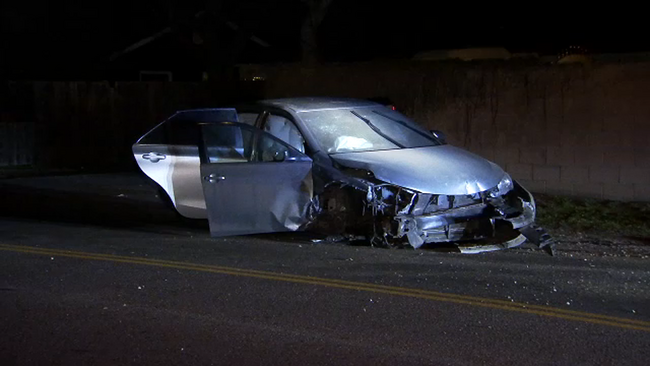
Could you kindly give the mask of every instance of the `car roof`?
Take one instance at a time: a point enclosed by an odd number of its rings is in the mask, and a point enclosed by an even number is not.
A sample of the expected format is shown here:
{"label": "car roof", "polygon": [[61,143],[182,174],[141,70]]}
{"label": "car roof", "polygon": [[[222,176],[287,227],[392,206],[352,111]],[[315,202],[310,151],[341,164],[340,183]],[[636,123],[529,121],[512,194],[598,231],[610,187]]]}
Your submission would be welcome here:
{"label": "car roof", "polygon": [[237,112],[235,108],[203,108],[201,109],[197,109],[179,110],[168,119],[176,119],[189,120],[199,122],[237,121]]}
{"label": "car roof", "polygon": [[270,105],[283,108],[284,109],[290,109],[297,113],[302,112],[324,110],[349,109],[352,108],[376,106],[381,104],[370,101],[361,99],[345,98],[321,97],[298,97],[294,98],[271,99],[259,101],[260,104]]}

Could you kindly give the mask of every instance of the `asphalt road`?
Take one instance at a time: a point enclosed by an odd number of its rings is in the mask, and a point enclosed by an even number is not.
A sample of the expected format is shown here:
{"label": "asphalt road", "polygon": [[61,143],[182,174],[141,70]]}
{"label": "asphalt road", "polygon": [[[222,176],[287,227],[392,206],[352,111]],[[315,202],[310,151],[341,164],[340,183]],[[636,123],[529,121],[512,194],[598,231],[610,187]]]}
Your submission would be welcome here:
{"label": "asphalt road", "polygon": [[595,364],[646,365],[650,356],[650,266],[646,259],[586,256],[562,251],[554,258],[542,252],[523,249],[475,255],[408,250],[390,250],[333,243],[313,243],[308,235],[292,234],[210,239],[205,223],[181,220],[155,198],[153,191],[141,178],[114,176],[36,178],[4,181],[0,186],[0,365],[105,365],[128,364],[302,365],[321,364],[399,365],[548,364],[591,365]]}

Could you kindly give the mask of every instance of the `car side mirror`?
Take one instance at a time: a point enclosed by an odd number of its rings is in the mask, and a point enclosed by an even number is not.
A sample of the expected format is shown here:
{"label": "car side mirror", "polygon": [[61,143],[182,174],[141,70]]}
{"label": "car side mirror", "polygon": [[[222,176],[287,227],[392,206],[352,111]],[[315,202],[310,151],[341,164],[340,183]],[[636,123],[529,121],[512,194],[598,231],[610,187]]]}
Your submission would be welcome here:
{"label": "car side mirror", "polygon": [[431,134],[439,141],[443,144],[447,143],[446,142],[446,137],[445,133],[439,130],[432,129],[434,130],[430,130]]}
{"label": "car side mirror", "polygon": [[276,162],[281,162],[285,161],[288,157],[289,153],[287,150],[278,151],[280,150],[276,151],[275,151],[273,155],[273,161]]}

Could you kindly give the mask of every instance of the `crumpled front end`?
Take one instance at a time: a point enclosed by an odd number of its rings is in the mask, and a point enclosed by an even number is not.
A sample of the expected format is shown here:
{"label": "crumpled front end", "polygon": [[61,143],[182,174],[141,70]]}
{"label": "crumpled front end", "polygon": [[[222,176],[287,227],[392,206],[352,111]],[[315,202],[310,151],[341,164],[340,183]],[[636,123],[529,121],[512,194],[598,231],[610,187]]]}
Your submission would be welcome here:
{"label": "crumpled front end", "polygon": [[468,195],[439,195],[423,193],[389,184],[377,184],[369,186],[366,199],[367,205],[371,208],[377,223],[374,232],[373,245],[392,246],[407,243],[416,249],[426,245],[435,246],[436,244],[453,243],[463,253],[476,253],[516,247],[524,243],[528,239],[552,253],[554,246],[548,234],[534,224],[536,211],[535,201],[530,193],[506,175],[499,185],[491,189]]}

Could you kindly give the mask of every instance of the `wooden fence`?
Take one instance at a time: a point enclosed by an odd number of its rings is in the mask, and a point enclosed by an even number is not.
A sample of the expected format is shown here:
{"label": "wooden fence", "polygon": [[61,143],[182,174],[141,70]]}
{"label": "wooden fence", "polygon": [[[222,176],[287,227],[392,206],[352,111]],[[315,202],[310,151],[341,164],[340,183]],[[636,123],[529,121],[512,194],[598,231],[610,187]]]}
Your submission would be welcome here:
{"label": "wooden fence", "polygon": [[0,123],[0,168],[5,167],[29,166],[33,165],[34,137],[34,123]]}
{"label": "wooden fence", "polygon": [[258,82],[222,84],[217,83],[145,82],[122,82],[111,85],[107,82],[10,82],[3,86],[0,102],[0,166],[30,165],[41,169],[64,168],[96,170],[111,168],[122,168],[132,166],[130,147],[142,134],[177,110],[193,108],[217,107],[260,98],[262,94],[263,84]]}

